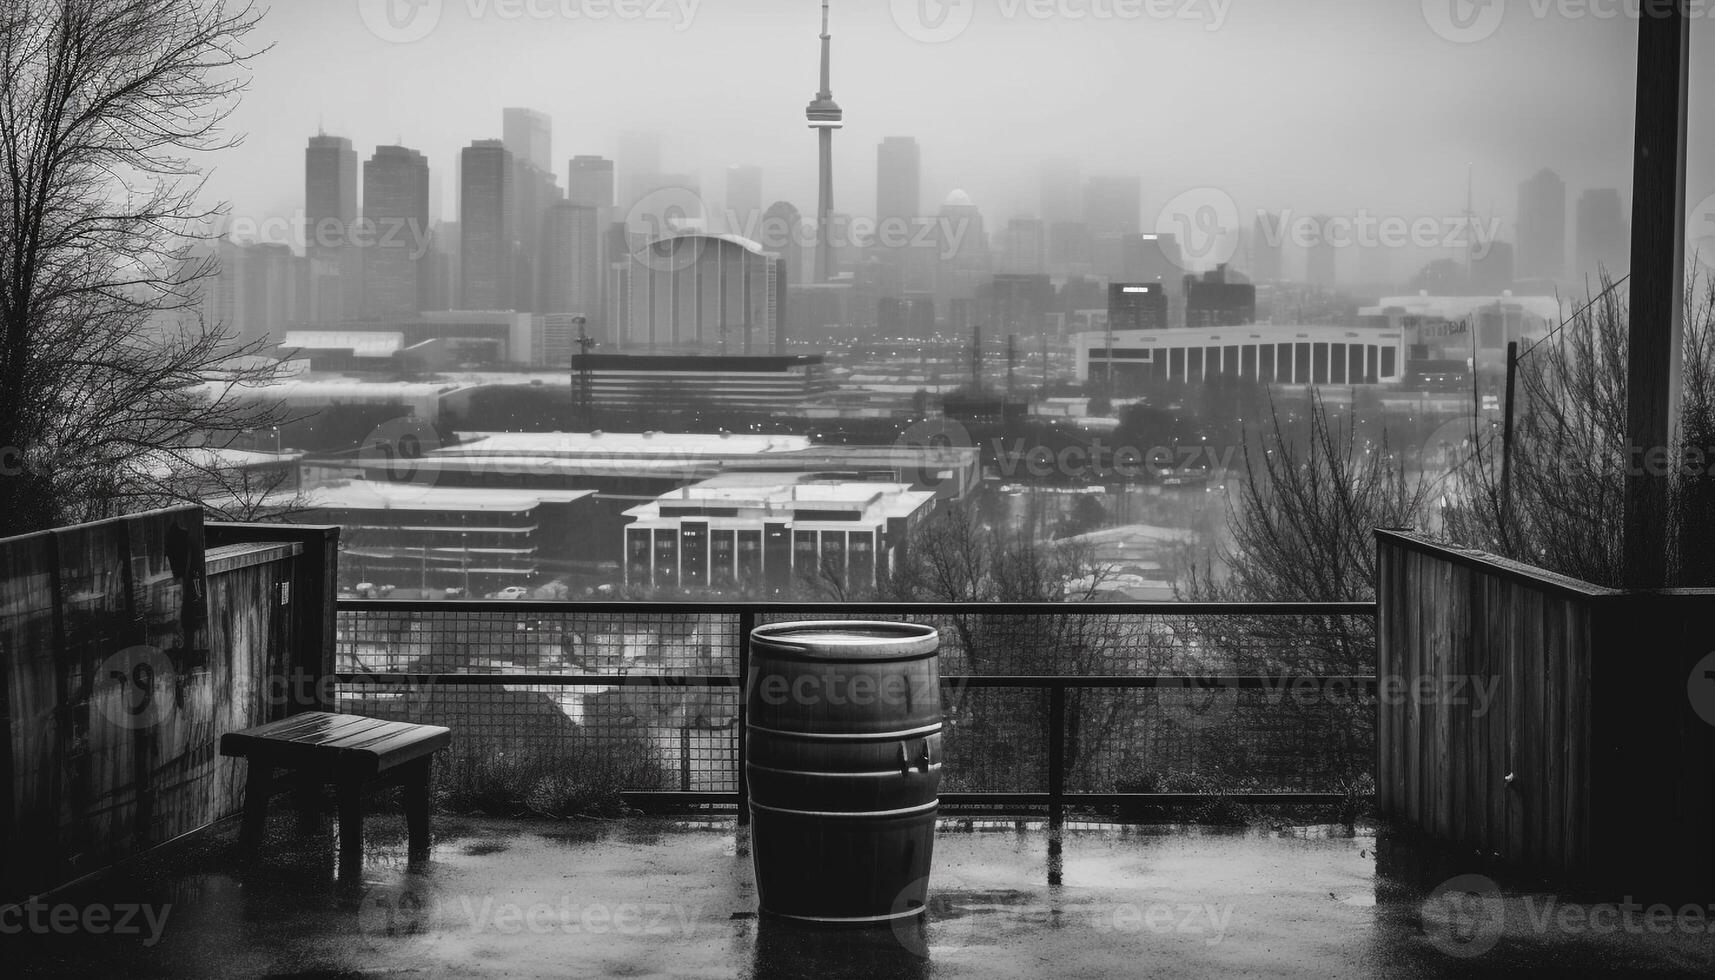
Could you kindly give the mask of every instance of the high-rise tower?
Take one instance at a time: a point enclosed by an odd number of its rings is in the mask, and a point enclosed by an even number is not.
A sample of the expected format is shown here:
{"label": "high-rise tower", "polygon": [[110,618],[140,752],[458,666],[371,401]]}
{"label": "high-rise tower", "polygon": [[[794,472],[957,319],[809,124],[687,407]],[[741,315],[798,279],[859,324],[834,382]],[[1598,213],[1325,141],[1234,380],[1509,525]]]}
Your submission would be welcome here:
{"label": "high-rise tower", "polygon": [[832,234],[834,220],[832,161],[832,133],[843,126],[843,111],[832,98],[830,65],[831,51],[831,35],[829,31],[829,1],[822,1],[821,63],[820,90],[807,108],[806,114],[810,128],[817,130],[819,149],[819,202],[817,216],[815,274],[815,282],[829,282],[837,272]]}

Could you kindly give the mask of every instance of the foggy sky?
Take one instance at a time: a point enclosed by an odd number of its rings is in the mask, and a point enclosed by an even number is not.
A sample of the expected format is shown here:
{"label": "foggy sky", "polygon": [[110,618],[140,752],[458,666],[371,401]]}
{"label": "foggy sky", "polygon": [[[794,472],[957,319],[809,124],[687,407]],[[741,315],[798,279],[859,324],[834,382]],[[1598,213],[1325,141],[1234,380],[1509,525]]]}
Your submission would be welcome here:
{"label": "foggy sky", "polygon": [[[1466,163],[1474,165],[1476,211],[1501,218],[1509,241],[1518,181],[1547,165],[1566,178],[1570,205],[1586,186],[1619,186],[1629,208],[1635,26],[1628,18],[1562,17],[1551,0],[1517,0],[1492,38],[1456,44],[1431,31],[1419,0],[1218,0],[1225,18],[1214,31],[1216,0],[1161,0],[1176,16],[1105,17],[1116,0],[1052,0],[1048,6],[1085,16],[1034,18],[1014,0],[977,0],[971,25],[952,41],[926,44],[902,31],[894,9],[935,0],[834,0],[833,90],[847,117],[836,137],[836,208],[873,214],[876,144],[887,135],[914,135],[922,146],[924,208],[931,212],[955,186],[971,194],[991,230],[1037,209],[1037,163],[1046,156],[1076,157],[1085,175],[1136,174],[1142,178],[1145,227],[1165,202],[1191,187],[1219,186],[1249,215],[1257,209],[1443,216],[1464,208]],[[366,27],[359,6],[385,0],[275,0],[258,37],[276,47],[252,64],[253,84],[230,123],[247,141],[216,156],[208,190],[244,217],[292,215],[302,208],[304,143],[317,129],[351,138],[364,161],[378,144],[400,143],[426,152],[440,188],[440,215],[453,218],[453,161],[473,138],[500,137],[502,106],[532,106],[553,116],[555,167],[561,182],[573,153],[615,154],[622,129],[661,132],[665,170],[699,173],[706,198],[719,204],[728,163],[762,165],[764,202],[784,198],[813,213],[815,145],[802,113],[817,84],[819,6],[816,0],[664,0],[670,20],[508,17],[499,11],[525,0],[444,0],[438,28],[419,41],[390,44]],[[1691,203],[1715,191],[1715,131],[1707,97],[1715,28],[1700,20],[1693,27]],[[549,13],[602,0],[530,0]]]}

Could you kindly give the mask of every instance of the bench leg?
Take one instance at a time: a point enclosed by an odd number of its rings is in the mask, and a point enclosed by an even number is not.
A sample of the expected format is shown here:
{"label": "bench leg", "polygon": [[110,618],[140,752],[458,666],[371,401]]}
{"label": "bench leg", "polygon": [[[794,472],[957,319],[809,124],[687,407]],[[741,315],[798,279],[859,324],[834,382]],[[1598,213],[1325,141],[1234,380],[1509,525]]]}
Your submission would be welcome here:
{"label": "bench leg", "polygon": [[408,855],[413,859],[426,857],[430,849],[430,824],[429,819],[431,758],[426,756],[406,765],[403,780],[404,805],[408,831]]}
{"label": "bench leg", "polygon": [[252,757],[248,762],[248,768],[240,842],[245,850],[254,852],[260,848],[266,823],[267,809],[274,784],[272,764]]}
{"label": "bench leg", "polygon": [[357,779],[346,779],[338,783],[340,836],[339,863],[339,876],[343,879],[354,880],[361,874],[363,841],[362,830],[364,814],[364,782]]}

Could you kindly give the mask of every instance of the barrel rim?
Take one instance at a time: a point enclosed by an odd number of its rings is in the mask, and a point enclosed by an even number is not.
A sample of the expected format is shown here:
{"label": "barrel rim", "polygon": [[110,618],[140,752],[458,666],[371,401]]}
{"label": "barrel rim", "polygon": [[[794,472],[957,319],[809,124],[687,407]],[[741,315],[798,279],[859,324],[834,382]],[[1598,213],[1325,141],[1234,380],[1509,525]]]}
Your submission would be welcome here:
{"label": "barrel rim", "polygon": [[[813,661],[843,661],[903,659],[932,655],[939,650],[940,635],[937,628],[920,623],[876,620],[802,620],[759,625],[750,632],[751,649]],[[811,633],[817,630],[851,633],[860,630],[890,635],[825,638],[817,643],[793,642],[790,634]]]}

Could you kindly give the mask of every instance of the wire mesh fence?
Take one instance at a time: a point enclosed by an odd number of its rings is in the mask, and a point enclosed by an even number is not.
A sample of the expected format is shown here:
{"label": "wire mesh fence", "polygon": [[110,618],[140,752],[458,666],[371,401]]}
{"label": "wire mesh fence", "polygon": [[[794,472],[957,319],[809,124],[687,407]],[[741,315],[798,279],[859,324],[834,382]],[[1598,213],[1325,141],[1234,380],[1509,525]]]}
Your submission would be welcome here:
{"label": "wire mesh fence", "polygon": [[[1042,794],[1058,786],[1064,793],[1351,793],[1372,777],[1375,643],[1373,614],[1364,607],[1327,606],[1281,612],[1258,607],[1206,613],[1182,604],[1009,609],[1004,607],[707,606],[636,603],[593,607],[570,603],[345,601],[338,616],[339,710],[448,725],[466,756],[527,756],[599,768],[624,790],[730,794],[740,790],[743,633],[751,624],[820,619],[908,619],[940,630],[944,722],[943,793]],[[1058,743],[1053,736],[1052,691],[1064,690]],[[1051,757],[1057,743],[1062,764],[1057,775]]]}

